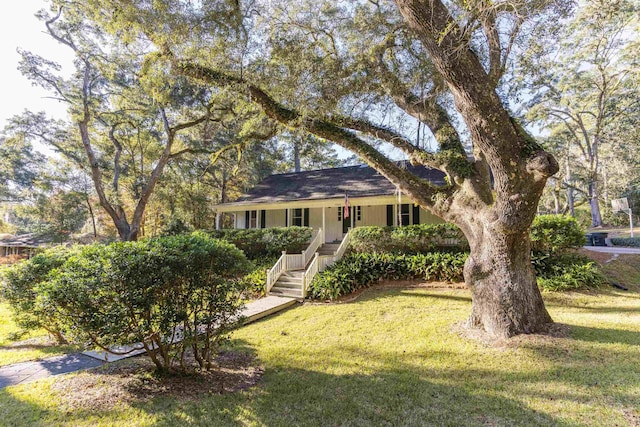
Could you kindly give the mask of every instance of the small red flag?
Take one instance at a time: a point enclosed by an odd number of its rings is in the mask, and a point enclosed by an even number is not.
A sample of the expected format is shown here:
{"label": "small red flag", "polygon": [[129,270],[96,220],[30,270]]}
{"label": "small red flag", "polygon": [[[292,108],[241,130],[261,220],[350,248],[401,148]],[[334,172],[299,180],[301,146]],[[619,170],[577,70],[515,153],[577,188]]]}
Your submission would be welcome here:
{"label": "small red flag", "polygon": [[343,213],[344,211],[343,217],[344,219],[349,218],[350,213],[350,209],[349,202],[347,194],[345,194],[345,203]]}

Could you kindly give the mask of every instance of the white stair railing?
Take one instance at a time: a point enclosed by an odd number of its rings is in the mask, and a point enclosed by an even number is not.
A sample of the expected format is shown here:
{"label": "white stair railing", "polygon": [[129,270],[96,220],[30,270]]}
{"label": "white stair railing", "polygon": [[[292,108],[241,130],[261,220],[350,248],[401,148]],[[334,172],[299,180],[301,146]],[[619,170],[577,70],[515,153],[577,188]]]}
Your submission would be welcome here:
{"label": "white stair railing", "polygon": [[306,266],[309,261],[313,257],[317,250],[324,242],[323,236],[324,236],[322,228],[319,228],[315,236],[312,240],[308,248],[302,253],[303,257],[304,266]]}
{"label": "white stair railing", "polygon": [[306,298],[307,292],[310,284],[315,276],[319,270],[319,265],[318,260],[320,255],[316,252],[311,262],[308,267],[303,276],[302,287],[302,298]]}
{"label": "white stair railing", "polygon": [[349,230],[343,239],[337,250],[335,251],[334,256],[334,262],[340,260],[346,251],[349,245],[350,241],[351,229],[349,229]]}
{"label": "white stair railing", "polygon": [[266,287],[266,292],[268,293],[278,280],[281,275],[286,271],[304,269],[309,261],[314,255],[319,247],[324,243],[324,233],[321,227],[312,239],[307,249],[299,254],[288,254],[284,250],[281,256],[267,274]]}
{"label": "white stair railing", "polygon": [[310,285],[315,276],[320,272],[324,271],[326,268],[342,258],[348,247],[350,240],[350,236],[351,230],[348,231],[337,250],[335,251],[333,256],[321,256],[316,252],[313,259],[307,268],[303,276],[303,288],[302,290],[303,298],[305,298]]}
{"label": "white stair railing", "polygon": [[267,272],[266,289],[267,294],[276,282],[283,272],[287,271],[287,256],[286,251],[283,251],[281,256],[271,269]]}

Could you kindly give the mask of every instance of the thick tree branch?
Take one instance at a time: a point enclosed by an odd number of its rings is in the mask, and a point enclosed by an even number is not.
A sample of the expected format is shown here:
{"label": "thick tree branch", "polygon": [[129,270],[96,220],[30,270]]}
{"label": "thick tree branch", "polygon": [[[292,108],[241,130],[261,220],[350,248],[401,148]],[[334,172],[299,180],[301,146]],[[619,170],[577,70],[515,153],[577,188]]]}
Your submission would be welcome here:
{"label": "thick tree branch", "polygon": [[436,194],[451,195],[454,188],[450,186],[442,187],[436,187],[424,180],[415,176],[395,163],[379,152],[351,131],[326,119],[304,117],[294,110],[286,107],[277,102],[261,88],[239,77],[217,71],[207,67],[189,62],[177,60],[169,51],[164,52],[171,60],[175,71],[183,75],[188,76],[206,83],[221,86],[235,86],[249,93],[251,100],[260,106],[268,117],[287,126],[301,128],[321,138],[332,141],[357,154],[368,164],[378,171],[400,189],[422,205],[433,209],[434,203],[433,198]]}

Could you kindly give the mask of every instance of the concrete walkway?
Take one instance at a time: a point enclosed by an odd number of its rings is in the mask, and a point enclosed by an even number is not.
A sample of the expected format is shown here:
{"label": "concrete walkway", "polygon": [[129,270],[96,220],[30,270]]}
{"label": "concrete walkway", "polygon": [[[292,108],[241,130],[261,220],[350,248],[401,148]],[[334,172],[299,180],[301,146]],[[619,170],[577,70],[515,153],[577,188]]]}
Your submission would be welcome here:
{"label": "concrete walkway", "polygon": [[56,375],[92,368],[102,365],[104,362],[79,353],[77,354],[72,354],[57,356],[37,361],[24,362],[6,366],[0,368],[0,388],[18,384],[26,383]]}
{"label": "concrete walkway", "polygon": [[604,253],[617,254],[621,255],[622,254],[640,254],[640,248],[617,247],[615,246],[584,246],[584,249],[596,252]]}
{"label": "concrete walkway", "polygon": [[[118,353],[128,353],[124,355],[118,355],[102,351],[86,351],[82,353],[62,355],[36,361],[29,361],[0,367],[0,389],[12,385],[27,383],[52,376],[74,372],[96,367],[108,362],[112,362],[144,353],[140,345],[135,344],[130,346],[122,346],[111,348]],[[239,317],[245,319],[243,324],[247,324],[287,308],[295,304],[297,300],[292,298],[273,296],[268,296],[246,304],[242,309]]]}

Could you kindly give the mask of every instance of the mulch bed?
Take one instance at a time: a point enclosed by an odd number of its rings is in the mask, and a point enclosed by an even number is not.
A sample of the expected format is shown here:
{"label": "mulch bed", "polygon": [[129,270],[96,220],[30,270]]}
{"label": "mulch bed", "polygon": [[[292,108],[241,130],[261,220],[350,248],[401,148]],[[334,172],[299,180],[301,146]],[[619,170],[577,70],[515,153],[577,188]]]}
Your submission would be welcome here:
{"label": "mulch bed", "polygon": [[79,409],[100,410],[109,409],[120,404],[128,404],[146,402],[160,396],[169,397],[184,401],[189,400],[197,400],[207,395],[233,393],[245,390],[256,385],[262,377],[264,371],[253,355],[236,351],[222,351],[215,360],[217,367],[210,371],[197,370],[189,374],[165,374],[159,375],[154,372],[155,366],[147,357],[141,356],[112,363],[71,376],[62,377],[52,385],[52,390],[59,395],[67,410]]}

